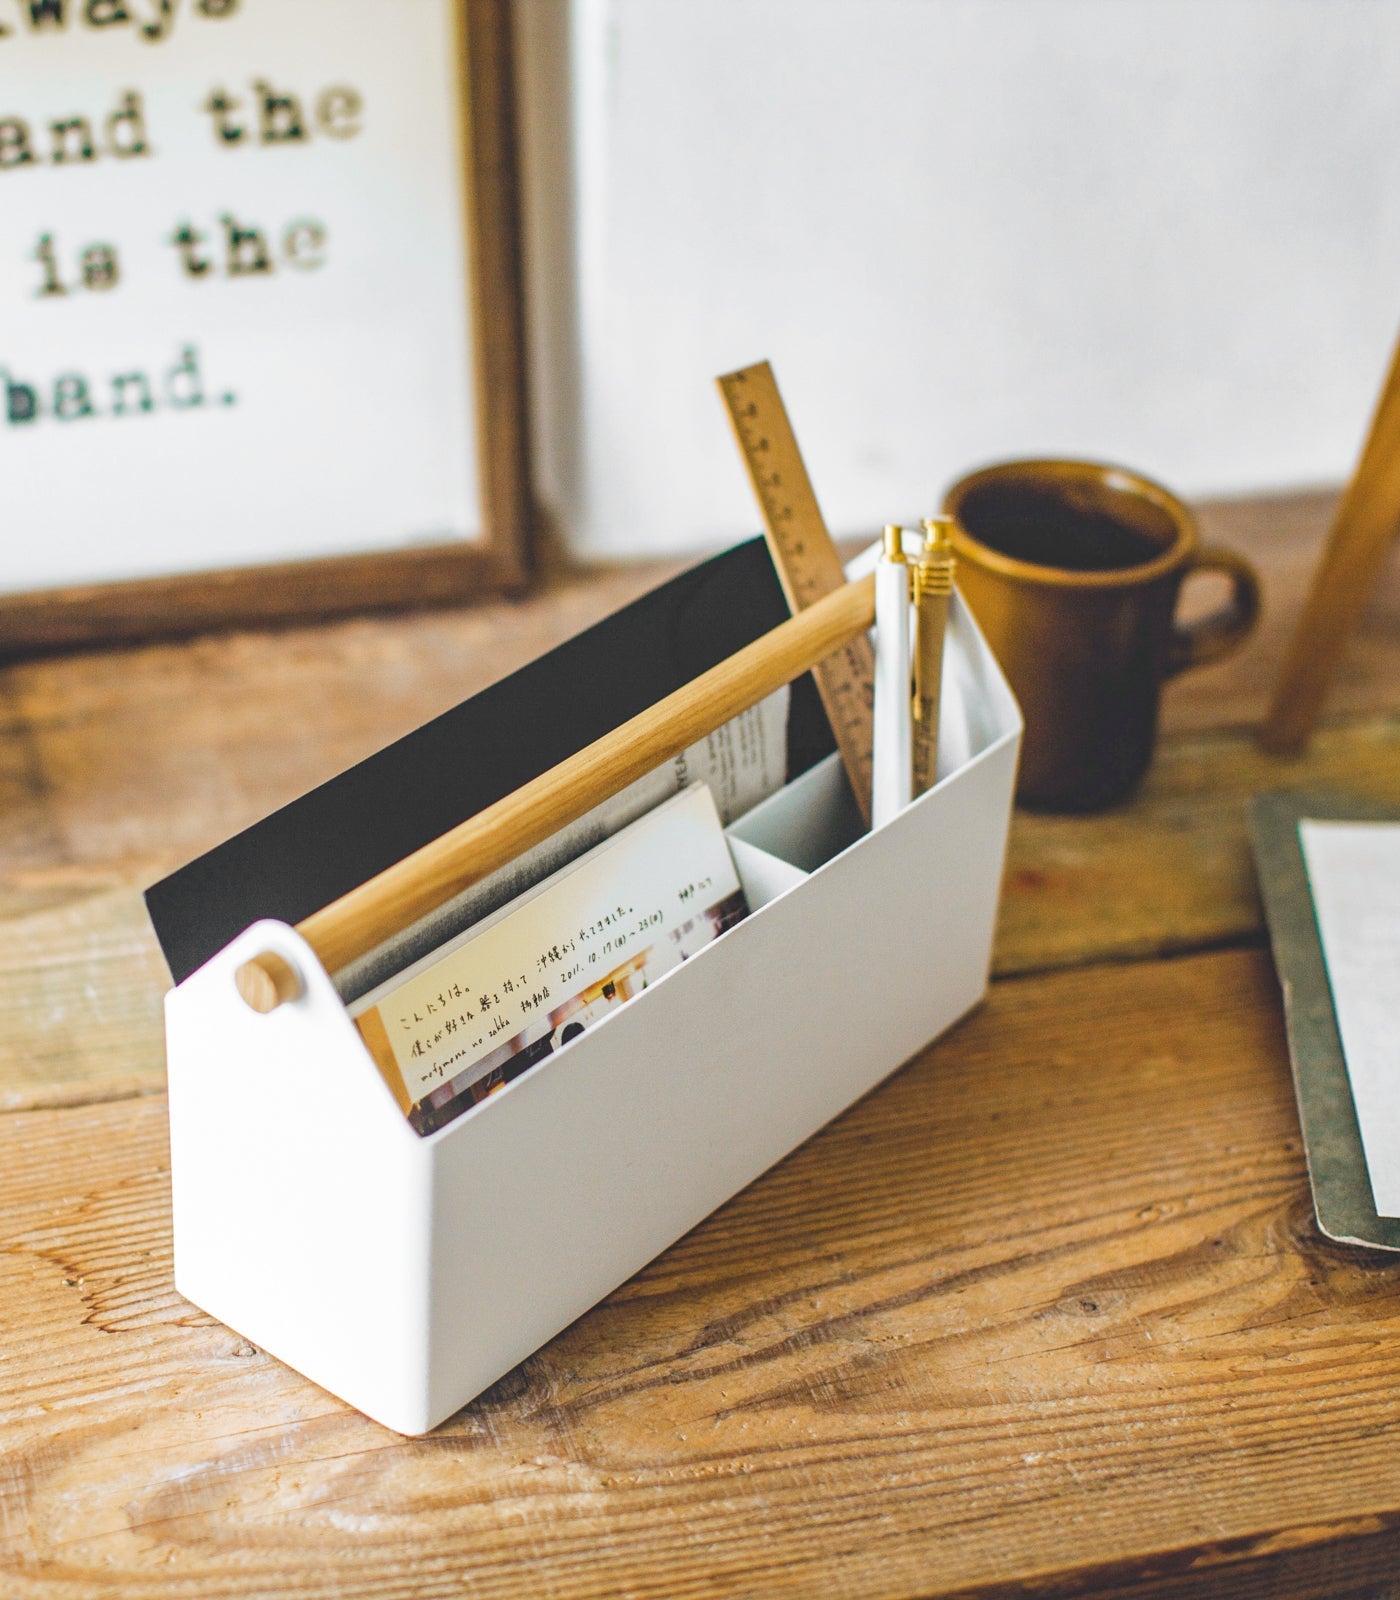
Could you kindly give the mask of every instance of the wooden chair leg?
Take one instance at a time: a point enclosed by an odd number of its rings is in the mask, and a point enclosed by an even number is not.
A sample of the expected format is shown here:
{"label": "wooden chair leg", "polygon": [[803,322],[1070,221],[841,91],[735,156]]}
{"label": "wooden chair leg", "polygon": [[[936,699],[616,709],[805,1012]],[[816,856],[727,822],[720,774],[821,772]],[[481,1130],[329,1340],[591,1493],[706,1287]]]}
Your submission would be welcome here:
{"label": "wooden chair leg", "polygon": [[1295,754],[1304,749],[1314,729],[1345,646],[1356,629],[1400,522],[1400,348],[1398,344],[1360,460],[1335,516],[1309,596],[1291,640],[1273,702],[1259,736],[1260,747],[1273,754]]}

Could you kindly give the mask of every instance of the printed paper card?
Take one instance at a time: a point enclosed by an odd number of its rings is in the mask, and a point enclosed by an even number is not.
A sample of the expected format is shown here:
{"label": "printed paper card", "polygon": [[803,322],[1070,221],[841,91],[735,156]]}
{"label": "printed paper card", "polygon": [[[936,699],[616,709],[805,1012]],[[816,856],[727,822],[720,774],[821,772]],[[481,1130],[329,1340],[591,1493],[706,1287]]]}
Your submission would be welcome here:
{"label": "printed paper card", "polygon": [[693,784],[526,894],[368,995],[351,1010],[362,1037],[412,1124],[422,1134],[430,1133],[555,1052],[742,919],[747,908],[711,792],[705,784]]}

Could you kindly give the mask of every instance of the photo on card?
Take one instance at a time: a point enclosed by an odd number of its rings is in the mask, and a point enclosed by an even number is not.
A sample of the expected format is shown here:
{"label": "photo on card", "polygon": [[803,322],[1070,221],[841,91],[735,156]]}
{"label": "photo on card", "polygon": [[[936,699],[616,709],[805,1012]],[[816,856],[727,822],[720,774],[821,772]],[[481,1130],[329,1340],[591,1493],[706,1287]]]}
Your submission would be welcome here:
{"label": "photo on card", "polygon": [[376,988],[349,1008],[356,1026],[401,1109],[420,1135],[433,1132],[547,1059],[743,920],[748,909],[711,790],[694,782],[490,916]]}

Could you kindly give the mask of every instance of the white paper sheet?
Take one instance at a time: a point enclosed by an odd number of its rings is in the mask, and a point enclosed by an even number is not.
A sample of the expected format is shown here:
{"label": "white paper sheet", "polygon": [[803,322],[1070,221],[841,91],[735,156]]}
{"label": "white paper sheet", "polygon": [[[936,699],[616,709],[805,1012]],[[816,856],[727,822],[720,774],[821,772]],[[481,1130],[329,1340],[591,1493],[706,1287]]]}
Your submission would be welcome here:
{"label": "white paper sheet", "polygon": [[1388,1217],[1400,1217],[1400,824],[1304,820],[1298,826],[1377,1214]]}

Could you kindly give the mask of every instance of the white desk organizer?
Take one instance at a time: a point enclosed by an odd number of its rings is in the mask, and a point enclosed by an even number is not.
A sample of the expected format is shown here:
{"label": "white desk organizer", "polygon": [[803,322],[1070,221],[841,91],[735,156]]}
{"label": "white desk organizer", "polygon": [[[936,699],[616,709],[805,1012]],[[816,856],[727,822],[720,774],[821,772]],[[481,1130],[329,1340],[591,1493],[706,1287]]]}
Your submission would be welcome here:
{"label": "white desk organizer", "polygon": [[[167,996],[176,1286],[188,1299],[373,1418],[407,1435],[429,1431],[526,1357],[962,1016],[985,993],[1021,728],[1019,713],[993,659],[959,600],[950,618],[940,782],[887,826],[863,837],[838,757],[830,757],[731,826],[729,835],[752,915],[562,1050],[435,1134],[422,1139],[406,1123],[316,955],[285,923],[259,922]],[[305,996],[267,1015],[254,1014],[235,991],[236,968],[264,950],[282,953],[305,977]]]}

